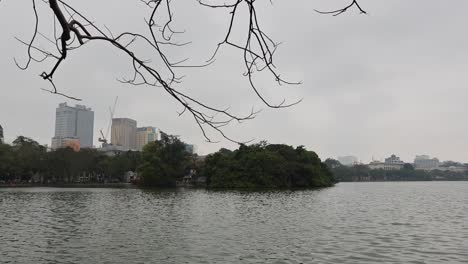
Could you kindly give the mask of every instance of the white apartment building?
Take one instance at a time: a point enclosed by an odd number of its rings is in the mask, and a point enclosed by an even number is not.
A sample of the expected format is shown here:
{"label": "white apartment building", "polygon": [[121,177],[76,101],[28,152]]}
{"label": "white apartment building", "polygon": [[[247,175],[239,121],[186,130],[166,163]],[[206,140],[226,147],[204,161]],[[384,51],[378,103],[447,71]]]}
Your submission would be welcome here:
{"label": "white apartment building", "polygon": [[368,165],[369,168],[375,170],[373,169],[393,170],[399,170],[403,168],[404,164],[404,162],[400,160],[400,158],[393,154],[391,156],[385,159],[385,162],[377,161],[373,161],[369,164]]}
{"label": "white apartment building", "polygon": [[439,160],[436,158],[430,158],[430,156],[426,155],[417,155],[414,160],[414,168],[418,170],[434,170],[439,168],[439,164],[440,164]]}

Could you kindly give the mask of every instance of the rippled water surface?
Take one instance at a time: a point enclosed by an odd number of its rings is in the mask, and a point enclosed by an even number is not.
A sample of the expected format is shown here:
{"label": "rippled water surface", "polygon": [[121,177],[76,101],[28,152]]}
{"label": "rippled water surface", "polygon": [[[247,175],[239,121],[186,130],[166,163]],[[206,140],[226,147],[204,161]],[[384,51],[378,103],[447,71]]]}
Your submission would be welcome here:
{"label": "rippled water surface", "polygon": [[0,189],[0,263],[468,263],[468,182],[407,182],[403,183],[341,183],[334,187],[320,190],[264,192],[218,192],[202,190],[148,191],[133,189],[82,189],[34,188]]}

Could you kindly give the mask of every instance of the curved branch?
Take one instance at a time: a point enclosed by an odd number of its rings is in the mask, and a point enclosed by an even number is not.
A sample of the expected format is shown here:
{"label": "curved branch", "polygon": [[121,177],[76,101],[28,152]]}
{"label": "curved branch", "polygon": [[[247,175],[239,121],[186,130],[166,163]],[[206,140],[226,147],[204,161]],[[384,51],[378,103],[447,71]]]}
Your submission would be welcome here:
{"label": "curved branch", "polygon": [[359,10],[361,14],[367,14],[367,12],[363,9],[361,7],[358,2],[358,0],[353,0],[349,5],[343,8],[331,11],[324,11],[314,10],[317,12],[321,14],[330,14],[334,16],[337,16],[345,12],[350,8],[354,6],[356,6]]}
{"label": "curved branch", "polygon": [[[183,78],[177,75],[175,69],[187,67],[205,67],[213,63],[219,50],[224,46],[231,47],[239,51],[243,57],[246,77],[250,86],[254,93],[268,108],[285,108],[300,103],[302,99],[288,104],[284,99],[278,104],[271,103],[264,97],[260,88],[255,85],[254,76],[256,72],[264,72],[270,75],[278,85],[296,85],[301,83],[284,80],[277,71],[273,58],[278,47],[279,43],[275,43],[271,37],[262,30],[257,14],[254,0],[233,0],[219,4],[208,3],[209,0],[197,0],[201,6],[229,11],[229,22],[223,40],[218,43],[213,54],[206,62],[199,65],[185,65],[186,59],[174,62],[169,59],[162,48],[185,46],[191,42],[177,43],[173,41],[174,35],[185,32],[174,30],[173,23],[174,16],[170,0],[140,0],[152,10],[146,20],[147,34],[133,32],[125,32],[114,35],[106,26],[103,30],[81,13],[63,0],[51,0],[42,2],[48,4],[60,26],[61,32],[57,32],[55,22],[53,31],[55,42],[38,31],[38,22],[39,18],[35,4],[35,0],[32,0],[36,19],[35,33],[30,43],[20,41],[28,47],[29,58],[25,68],[29,66],[31,61],[42,61],[48,58],[55,58],[56,62],[50,72],[42,72],[41,77],[51,83],[53,89],[46,91],[76,100],[81,100],[58,92],[53,80],[54,75],[69,53],[89,42],[102,41],[123,52],[129,60],[133,68],[132,78],[119,80],[120,82],[135,85],[144,85],[162,87],[184,110],[178,114],[190,114],[201,130],[203,135],[208,142],[212,142],[206,131],[206,127],[213,130],[232,142],[241,143],[226,135],[221,128],[229,124],[233,121],[241,122],[255,118],[258,111],[251,110],[249,114],[241,116],[232,113],[229,108],[225,109],[210,106],[202,101],[182,92],[175,87]],[[148,48],[152,49],[161,63],[157,64],[138,56],[132,48],[135,42],[143,42]],[[238,19],[244,18],[248,19],[248,28],[241,29],[245,35],[245,42],[241,43],[231,40],[231,35]],[[60,55],[55,55],[34,45],[37,33],[56,46]],[[326,12],[316,11],[320,13],[338,15],[355,6],[364,13],[357,1],[353,0],[351,4],[342,9]],[[40,58],[32,58],[31,50],[39,51],[44,56]],[[238,14],[241,5],[245,5],[247,16],[242,16]]]}

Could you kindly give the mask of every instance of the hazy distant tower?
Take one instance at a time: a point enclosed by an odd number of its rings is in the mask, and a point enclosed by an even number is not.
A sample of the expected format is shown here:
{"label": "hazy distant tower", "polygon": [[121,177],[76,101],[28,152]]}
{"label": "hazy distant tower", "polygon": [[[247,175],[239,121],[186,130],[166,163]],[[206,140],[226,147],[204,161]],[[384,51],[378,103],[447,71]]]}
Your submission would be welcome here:
{"label": "hazy distant tower", "polygon": [[135,120],[127,118],[112,118],[111,141],[111,145],[122,146],[126,150],[136,150],[137,148],[136,142],[137,134],[137,123]]}
{"label": "hazy distant tower", "polygon": [[55,135],[52,139],[52,148],[54,149],[69,146],[69,144],[79,144],[81,148],[89,148],[93,146],[94,115],[94,113],[91,109],[83,105],[76,105],[75,107],[69,106],[65,103],[61,103],[56,110]]}

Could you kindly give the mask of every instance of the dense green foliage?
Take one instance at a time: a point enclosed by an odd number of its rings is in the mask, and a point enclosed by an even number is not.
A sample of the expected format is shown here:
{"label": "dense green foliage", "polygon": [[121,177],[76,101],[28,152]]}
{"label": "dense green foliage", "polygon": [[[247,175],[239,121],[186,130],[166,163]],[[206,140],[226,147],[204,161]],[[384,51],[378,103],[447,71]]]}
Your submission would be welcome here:
{"label": "dense green foliage", "polygon": [[437,170],[429,171],[415,170],[411,164],[405,164],[401,170],[371,170],[366,165],[344,166],[334,159],[328,159],[322,163],[317,154],[300,146],[296,148],[286,145],[261,143],[250,145],[242,145],[235,151],[224,149],[207,156],[203,162],[187,151],[187,145],[174,136],[163,134],[161,140],[147,144],[142,152],[125,152],[112,156],[108,156],[94,149],[83,149],[77,152],[67,148],[49,151],[32,139],[21,136],[16,139],[12,145],[0,144],[0,184],[36,183],[47,184],[73,183],[82,182],[91,183],[122,182],[127,180],[124,176],[127,171],[138,171],[141,185],[145,187],[173,187],[194,168],[199,172],[188,179],[195,184],[200,184],[198,179],[203,178],[209,188],[274,188],[317,187],[330,186],[339,181],[407,181],[436,180],[468,180],[468,172],[463,173]]}
{"label": "dense green foliage", "polygon": [[[12,145],[0,144],[0,184],[34,183],[45,184],[78,183],[97,183],[126,181],[124,174],[129,171],[138,172],[141,186],[148,187],[173,187],[186,176],[190,175],[188,182],[194,184],[199,183],[198,179],[205,178],[208,186],[215,188],[283,188],[332,186],[335,181],[330,171],[314,152],[308,151],[301,146],[296,148],[290,146],[261,143],[248,146],[242,144],[238,150],[232,151],[223,149],[209,156],[203,161],[187,151],[187,145],[181,141],[177,137],[163,134],[161,140],[149,143],[144,148],[142,152],[125,152],[112,156],[108,156],[103,153],[93,149],[82,149],[76,152],[69,148],[58,149],[50,152],[31,138],[19,137]],[[198,173],[191,173],[193,169],[197,169]]]}
{"label": "dense green foliage", "polygon": [[107,156],[93,149],[82,149],[78,153],[69,148],[65,148],[47,152],[46,148],[30,138],[20,136],[13,142],[12,146],[4,144],[0,144],[0,183],[61,183],[84,182],[100,182],[123,181],[124,174],[128,171],[135,171],[140,161],[140,154],[137,152],[128,152],[112,157]]}
{"label": "dense green foliage", "polygon": [[381,169],[375,170],[371,170],[368,166],[364,165],[344,166],[336,160],[328,159],[325,162],[335,176],[338,181],[412,181],[420,181],[443,180],[468,180],[468,172],[463,173],[459,172],[455,172],[438,170],[427,171],[421,170],[415,170],[412,164],[406,163],[401,170],[385,170]]}
{"label": "dense green foliage", "polygon": [[208,186],[215,188],[282,188],[305,187],[321,187],[333,185],[335,181],[331,173],[314,152],[308,151],[301,146],[295,148],[286,145],[272,144],[270,145],[265,142],[248,146],[242,144],[238,150],[232,151],[223,149],[207,157],[201,169],[201,174],[206,177]]}
{"label": "dense green foliage", "polygon": [[186,145],[175,136],[163,134],[162,133],[161,140],[148,143],[144,148],[142,154],[142,163],[139,167],[138,170],[141,180],[141,184],[146,187],[172,187],[176,186],[176,181],[187,174],[192,160],[192,155],[186,149]]}

